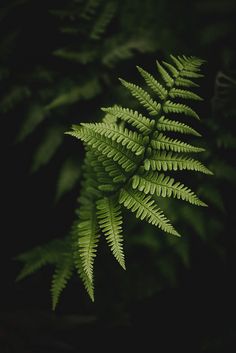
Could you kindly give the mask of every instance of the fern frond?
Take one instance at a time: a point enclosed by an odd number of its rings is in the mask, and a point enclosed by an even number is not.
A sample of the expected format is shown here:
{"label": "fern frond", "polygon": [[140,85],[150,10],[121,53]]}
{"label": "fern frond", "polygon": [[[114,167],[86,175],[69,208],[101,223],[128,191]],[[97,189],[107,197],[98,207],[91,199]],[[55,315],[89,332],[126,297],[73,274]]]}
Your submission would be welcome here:
{"label": "fern frond", "polygon": [[200,136],[202,135],[189,126],[181,122],[168,119],[163,116],[158,120],[157,127],[157,129],[161,131],[177,132],[179,133],[186,134],[190,134],[201,137]]}
{"label": "fern frond", "polygon": [[200,162],[197,160],[170,152],[156,152],[151,155],[152,156],[144,161],[144,167],[146,171],[153,170],[153,171],[158,170],[158,171],[165,170],[163,171],[172,170],[191,170],[201,172],[205,174],[213,175],[211,174],[213,173]]}
{"label": "fern frond", "polygon": [[97,133],[121,144],[122,146],[126,146],[126,148],[138,155],[142,154],[144,150],[143,141],[143,137],[135,132],[133,132],[122,126],[117,126],[112,124],[98,123],[93,124],[89,123],[84,123],[80,125],[82,126],[91,129],[96,133]]}
{"label": "fern frond", "polygon": [[93,283],[88,276],[84,270],[82,262],[80,255],[80,252],[78,238],[78,221],[73,224],[71,232],[72,242],[72,248],[73,254],[74,264],[79,276],[81,279],[88,294],[92,301],[94,301],[94,287]]}
{"label": "fern frond", "polygon": [[96,40],[100,39],[102,35],[105,31],[108,25],[109,25],[115,14],[117,7],[116,3],[113,1],[108,1],[110,2],[106,3],[104,8],[102,12],[96,21],[94,25],[91,33],[90,36],[91,39]]}
{"label": "fern frond", "polygon": [[16,257],[16,259],[24,264],[24,265],[19,274],[16,281],[21,280],[37,271],[46,265],[51,264],[56,264],[60,262],[61,256],[65,251],[69,250],[68,245],[68,238],[62,240],[56,239],[43,246],[39,246],[34,248],[27,252],[21,254]]}
{"label": "fern frond", "polygon": [[147,134],[151,132],[154,126],[155,122],[154,120],[151,120],[138,112],[131,109],[119,107],[120,106],[113,106],[115,107],[102,108],[103,111],[113,116],[129,123],[136,128],[142,133]]}
{"label": "fern frond", "polygon": [[174,178],[172,178],[163,174],[159,174],[151,171],[152,172],[147,172],[142,175],[134,175],[132,179],[132,188],[136,189],[147,194],[155,195],[165,197],[171,197],[181,199],[195,205],[202,206],[206,206],[206,204],[200,200],[194,192],[183,184],[179,182],[175,182]]}
{"label": "fern frond", "polygon": [[156,133],[150,143],[151,143],[151,147],[158,150],[162,150],[178,152],[191,153],[197,153],[205,151],[203,148],[196,147],[184,142],[177,139],[173,139],[168,137],[161,133]]}
{"label": "fern frond", "polygon": [[158,70],[164,82],[166,83],[167,87],[172,87],[174,83],[174,80],[165,69],[158,61],[156,61],[157,67]]}
{"label": "fern frond", "polygon": [[193,109],[188,106],[184,104],[179,103],[175,103],[169,100],[167,100],[164,105],[163,107],[163,111],[166,113],[182,114],[193,117],[199,120],[199,116],[198,115]]}
{"label": "fern frond", "polygon": [[64,257],[63,261],[58,264],[56,268],[54,273],[51,287],[52,301],[52,309],[55,310],[59,300],[61,293],[66,286],[68,282],[72,275],[73,267],[73,260],[72,256],[69,255],[71,254],[66,254]]}
{"label": "fern frond", "polygon": [[88,128],[82,127],[77,127],[74,131],[66,133],[84,141],[90,146],[110,158],[112,158],[126,171],[130,171],[135,168],[137,161],[134,154],[121,145],[99,134]]}
{"label": "fern frond", "polygon": [[141,67],[137,66],[137,68],[145,80],[148,86],[159,96],[161,100],[164,100],[167,96],[168,92],[153,76],[143,69]]}
{"label": "fern frond", "polygon": [[36,172],[40,167],[46,164],[51,160],[61,144],[63,139],[64,127],[60,126],[52,126],[46,131],[43,139],[41,144],[38,147],[33,158],[33,160],[31,170],[32,172]]}
{"label": "fern frond", "polygon": [[176,86],[183,87],[199,87],[199,85],[194,82],[193,81],[179,76],[176,80],[175,83]]}
{"label": "fern frond", "polygon": [[195,93],[188,90],[179,89],[175,88],[172,88],[169,93],[170,97],[173,98],[180,98],[185,99],[196,100],[200,101],[203,100],[200,96]]}
{"label": "fern frond", "polygon": [[155,100],[154,101],[151,97],[145,90],[138,86],[132,83],[126,81],[120,78],[121,83],[125,86],[138,101],[146,108],[151,116],[154,116],[158,114],[160,110],[161,106],[159,102],[158,104]]}
{"label": "fern frond", "polygon": [[136,212],[136,217],[142,220],[146,219],[145,220],[154,225],[157,226],[164,231],[171,234],[179,236],[179,234],[170,223],[168,219],[164,215],[162,211],[154,204],[155,201],[151,199],[151,196],[147,196],[139,191],[128,188],[123,188],[120,193],[119,202],[125,206],[125,207],[133,212]]}
{"label": "fern frond", "polygon": [[79,210],[80,217],[80,221],[78,225],[78,236],[79,254],[81,258],[82,264],[84,270],[91,282],[92,282],[93,278],[93,265],[97,250],[98,240],[99,240],[98,227],[97,219],[93,202],[82,203]]}
{"label": "fern frond", "polygon": [[117,201],[113,198],[107,198],[107,197],[97,201],[97,212],[98,222],[101,229],[105,235],[108,243],[111,248],[113,254],[121,266],[125,269],[125,265],[123,249],[122,222],[121,207]]}
{"label": "fern frond", "polygon": [[180,236],[158,206],[158,197],[176,198],[198,206],[206,206],[191,189],[170,177],[156,171],[165,171],[190,170],[208,174],[213,174],[201,162],[183,154],[190,153],[203,152],[203,148],[194,146],[177,138],[165,136],[163,131],[200,136],[198,132],[184,123],[166,118],[163,114],[182,114],[199,119],[197,113],[190,107],[177,101],[178,99],[201,100],[201,98],[189,89],[181,89],[177,86],[190,87],[196,84],[188,78],[199,78],[199,68],[202,62],[196,58],[188,57],[172,57],[173,65],[166,63],[161,64],[157,62],[157,67],[162,80],[161,83],[144,69],[137,67],[140,73],[149,88],[157,95],[160,102],[155,101],[146,90],[130,82],[120,79],[121,82],[139,102],[142,108],[146,108],[149,113],[147,117],[132,109],[115,106],[101,109],[106,113],[102,123],[83,123],[78,126],[74,126],[69,134],[83,141],[86,147],[85,170],[80,200],[79,217],[73,243],[76,250],[74,260],[76,267],[91,298],[93,299],[93,268],[94,258],[96,254],[99,228],[104,234],[113,254],[123,268],[125,268],[123,248],[121,205],[137,215],[136,217],[146,221],[173,235]]}

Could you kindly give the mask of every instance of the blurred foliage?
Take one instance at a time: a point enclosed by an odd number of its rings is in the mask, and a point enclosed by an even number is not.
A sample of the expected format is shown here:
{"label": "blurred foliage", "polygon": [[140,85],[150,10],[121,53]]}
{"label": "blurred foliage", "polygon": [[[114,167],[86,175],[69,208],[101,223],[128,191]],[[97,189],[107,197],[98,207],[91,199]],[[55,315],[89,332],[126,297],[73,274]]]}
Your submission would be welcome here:
{"label": "blurred foliage", "polygon": [[[97,274],[98,302],[118,311],[125,311],[132,298],[138,302],[143,298],[151,296],[163,288],[178,286],[183,272],[190,268],[193,251],[196,244],[208,249],[217,255],[222,263],[226,260],[226,241],[232,231],[229,222],[235,190],[236,173],[234,164],[235,144],[235,114],[236,110],[235,89],[236,74],[235,69],[235,24],[236,4],[234,0],[207,0],[173,2],[169,0],[149,0],[144,2],[135,0],[114,1],[78,0],[36,2],[32,0],[4,1],[0,9],[0,114],[6,126],[13,130],[13,137],[27,146],[36,139],[28,153],[32,154],[32,170],[46,165],[45,172],[54,167],[53,162],[58,154],[60,165],[55,182],[57,200],[77,185],[80,175],[80,163],[83,159],[83,151],[67,144],[62,133],[74,122],[99,120],[101,116],[98,107],[111,104],[118,100],[124,105],[130,99],[119,90],[116,79],[117,75],[133,76],[132,66],[153,61],[156,56],[165,58],[170,52],[196,55],[205,58],[208,62],[205,81],[205,100],[202,117],[202,130],[209,153],[205,155],[206,163],[215,174],[210,183],[198,180],[191,185],[209,205],[209,209],[202,211],[182,204],[177,207],[174,199],[171,204],[160,198],[161,206],[184,235],[181,239],[174,240],[161,234],[150,227],[138,224],[130,216],[126,223],[128,269],[126,274],[121,273],[113,266],[105,251]],[[114,309],[118,301],[122,302],[123,308]],[[117,283],[110,289],[110,281],[114,282],[114,275]],[[122,297],[115,303],[117,292]],[[75,192],[72,197],[76,198],[79,193]],[[49,136],[55,130],[55,137]]]}

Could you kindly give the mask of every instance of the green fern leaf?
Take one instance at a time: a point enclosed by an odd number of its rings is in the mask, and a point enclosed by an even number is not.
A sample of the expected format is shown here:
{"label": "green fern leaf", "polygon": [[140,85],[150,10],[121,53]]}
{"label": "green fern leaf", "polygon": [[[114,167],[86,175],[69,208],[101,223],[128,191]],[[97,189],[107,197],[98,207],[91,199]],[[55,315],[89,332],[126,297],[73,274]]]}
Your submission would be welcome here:
{"label": "green fern leaf", "polygon": [[157,67],[158,70],[164,82],[166,83],[167,87],[172,87],[174,83],[174,80],[165,69],[158,61],[156,61]]}
{"label": "green fern leaf", "polygon": [[202,135],[189,126],[183,123],[165,118],[163,115],[159,120],[157,124],[157,129],[161,131],[165,131],[176,132],[184,134],[190,134],[201,137],[200,136]]}
{"label": "green fern leaf", "polygon": [[150,169],[154,171],[156,170],[160,171],[162,170],[166,171],[169,170],[189,170],[201,172],[205,174],[206,174],[212,175],[212,172],[208,169],[200,162],[194,159],[187,157],[181,156],[183,155],[174,154],[171,152],[155,152],[150,158],[145,160],[144,163],[144,167],[146,171],[150,170]]}
{"label": "green fern leaf", "polygon": [[175,139],[170,138],[161,133],[156,133],[150,143],[151,143],[152,148],[159,150],[164,150],[169,151],[191,153],[197,153],[205,151],[203,148],[196,147],[182,141]]}
{"label": "green fern leaf", "polygon": [[130,171],[135,168],[137,160],[136,161],[135,155],[124,147],[112,140],[100,135],[100,134],[96,133],[92,130],[88,128],[82,127],[76,127],[74,131],[66,133],[84,141],[90,146],[110,158],[112,158],[126,171]]}
{"label": "green fern leaf", "polygon": [[150,115],[154,116],[158,114],[160,110],[161,106],[160,104],[153,100],[149,94],[144,90],[140,87],[132,83],[126,81],[122,79],[120,79],[121,82],[131,93],[149,112]]}
{"label": "green fern leaf", "polygon": [[78,240],[78,221],[73,224],[71,233],[72,239],[72,248],[73,254],[74,264],[79,276],[81,279],[88,294],[92,301],[94,301],[94,287],[93,283],[88,276],[84,270],[82,262],[80,255],[80,250]]}
{"label": "green fern leaf", "polygon": [[179,89],[175,88],[172,88],[169,93],[170,97],[173,98],[178,98],[194,100],[199,100],[199,101],[203,100],[200,96],[188,90]]}
{"label": "green fern leaf", "polygon": [[192,204],[200,206],[206,206],[206,204],[200,200],[195,193],[183,184],[179,182],[175,182],[174,178],[172,178],[163,174],[159,174],[156,172],[147,172],[141,176],[136,174],[132,179],[132,187],[146,194],[154,194],[158,196],[167,197],[171,197],[181,199],[186,201]]}
{"label": "green fern leaf", "polygon": [[93,124],[89,123],[82,123],[81,126],[91,129],[95,132],[112,140],[112,141],[116,141],[117,143],[121,143],[122,146],[126,146],[126,147],[137,155],[138,155],[142,154],[144,150],[143,141],[142,135],[139,135],[135,132],[129,131],[128,129],[124,128],[121,126],[117,126],[112,124],[98,123]]}
{"label": "green fern leaf", "polygon": [[146,219],[145,220],[154,225],[157,226],[164,231],[171,234],[179,236],[179,234],[173,227],[169,222],[169,220],[165,217],[163,213],[154,203],[155,201],[151,199],[151,196],[147,196],[139,191],[128,188],[123,188],[120,193],[119,202],[125,206],[125,207],[133,212],[136,212],[136,217],[142,220]]}
{"label": "green fern leaf", "polygon": [[53,278],[51,287],[52,301],[52,308],[54,311],[58,303],[62,290],[66,287],[67,283],[71,277],[72,275],[73,268],[73,264],[72,257],[69,256],[71,255],[67,255],[59,265],[57,265]]}
{"label": "green fern leaf", "polygon": [[141,67],[137,66],[138,70],[145,80],[148,86],[159,96],[161,100],[164,100],[167,96],[168,92],[153,76],[143,69]]}
{"label": "green fern leaf", "polygon": [[178,69],[169,63],[164,61],[162,61],[162,63],[165,67],[166,68],[168,69],[174,79],[176,79],[179,75],[180,73]]}
{"label": "green fern leaf", "polygon": [[78,225],[78,234],[79,254],[81,258],[83,268],[85,272],[91,281],[93,280],[93,267],[94,261],[96,254],[99,237],[98,232],[98,227],[96,214],[94,209],[94,205],[90,202],[86,204],[81,205],[80,210],[80,222]]}
{"label": "green fern leaf", "polygon": [[125,269],[125,265],[123,249],[123,245],[122,226],[121,228],[122,223],[121,208],[120,206],[114,198],[107,198],[107,197],[97,201],[97,212],[98,222],[101,229],[105,235],[108,243],[111,248],[113,254],[121,266]]}
{"label": "green fern leaf", "polygon": [[[146,108],[151,116],[155,116],[155,120],[144,116],[137,111],[117,106],[102,108],[106,115],[101,123],[83,123],[78,126],[74,126],[69,134],[83,141],[86,147],[86,151],[84,180],[81,186],[82,192],[80,199],[79,219],[73,242],[75,249],[74,261],[77,269],[89,294],[93,300],[93,264],[97,249],[98,235],[98,227],[103,232],[114,255],[123,268],[125,266],[123,248],[121,205],[135,213],[137,218],[143,219],[168,233],[179,236],[179,234],[164,215],[156,203],[159,197],[174,198],[180,199],[197,206],[206,206],[191,189],[170,177],[158,172],[162,170],[166,171],[189,170],[200,172],[207,174],[212,174],[201,162],[182,154],[201,152],[205,150],[178,139],[165,136],[162,131],[201,136],[198,132],[184,123],[166,118],[163,113],[177,114],[179,113],[197,118],[199,116],[188,106],[178,102],[172,102],[170,98],[177,99],[201,100],[201,98],[189,89],[179,89],[178,86],[192,87],[196,84],[188,78],[197,78],[202,61],[192,57],[172,57],[173,65],[163,62],[163,65],[156,63],[163,83],[159,83],[154,77],[142,68],[138,67],[140,73],[147,85],[160,99],[160,103],[156,102],[146,90],[132,83],[122,80],[122,83],[140,103],[141,107]],[[193,75],[188,74],[193,71]]]}
{"label": "green fern leaf", "polygon": [[115,107],[103,108],[102,109],[103,111],[117,118],[118,119],[120,119],[129,123],[136,128],[142,133],[147,134],[151,132],[155,123],[155,121],[148,118],[144,116],[136,111],[131,110],[133,109],[124,108],[117,106],[113,106]]}
{"label": "green fern leaf", "polygon": [[169,100],[167,100],[164,105],[163,107],[163,111],[166,113],[185,114],[183,115],[191,116],[199,120],[199,117],[197,113],[191,108],[186,105],[180,103],[176,103],[172,102]]}
{"label": "green fern leaf", "polygon": [[199,87],[199,85],[194,82],[193,81],[182,77],[178,77],[175,82],[175,85],[181,87]]}

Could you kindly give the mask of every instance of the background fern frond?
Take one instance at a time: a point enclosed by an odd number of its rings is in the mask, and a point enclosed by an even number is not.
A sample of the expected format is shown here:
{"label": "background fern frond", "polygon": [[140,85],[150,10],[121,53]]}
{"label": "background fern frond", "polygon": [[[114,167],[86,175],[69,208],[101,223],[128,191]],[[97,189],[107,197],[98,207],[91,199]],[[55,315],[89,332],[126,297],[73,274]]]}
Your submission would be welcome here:
{"label": "background fern frond", "polygon": [[53,277],[51,286],[52,302],[52,309],[55,310],[59,300],[62,290],[66,287],[67,283],[68,282],[72,275],[73,265],[73,259],[70,254],[66,254],[60,263],[56,267]]}

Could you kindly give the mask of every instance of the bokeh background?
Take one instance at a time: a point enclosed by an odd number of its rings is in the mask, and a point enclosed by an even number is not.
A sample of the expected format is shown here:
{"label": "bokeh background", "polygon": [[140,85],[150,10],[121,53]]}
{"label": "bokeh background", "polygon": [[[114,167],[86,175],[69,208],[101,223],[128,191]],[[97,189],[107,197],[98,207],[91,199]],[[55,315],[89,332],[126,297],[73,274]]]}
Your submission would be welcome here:
{"label": "bokeh background", "polygon": [[[235,22],[236,4],[233,0],[176,1],[164,0],[46,0],[2,0],[0,6],[0,73],[1,161],[1,231],[0,352],[19,352],[46,353],[77,352],[92,345],[93,341],[102,347],[107,345],[109,335],[116,347],[125,336],[134,348],[143,343],[158,350],[163,342],[167,348],[173,345],[194,352],[229,352],[236,348],[235,291],[236,258],[235,221],[236,177],[235,162],[236,140],[235,134],[236,102]],[[48,266],[20,283],[15,280],[22,266],[14,257],[36,246],[66,235],[73,221],[78,195],[84,151],[82,145],[64,134],[72,124],[87,121],[98,121],[103,116],[100,107],[116,103],[130,107],[129,97],[120,86],[118,76],[137,83],[139,79],[135,66],[139,65],[155,74],[155,59],[167,59],[170,53],[177,55],[194,55],[205,59],[204,74],[199,92],[205,99],[196,107],[202,119],[199,126],[207,151],[202,158],[214,173],[213,177],[190,178],[191,185],[209,205],[208,209],[200,209],[184,203],[161,199],[162,206],[183,236],[179,239],[174,239],[149,226],[129,217],[125,223],[125,249],[127,260],[127,272],[122,271],[105,247],[101,247],[96,262],[95,303],[91,303],[79,279],[75,275],[63,293],[57,311],[52,313],[49,288],[53,269]]]}

